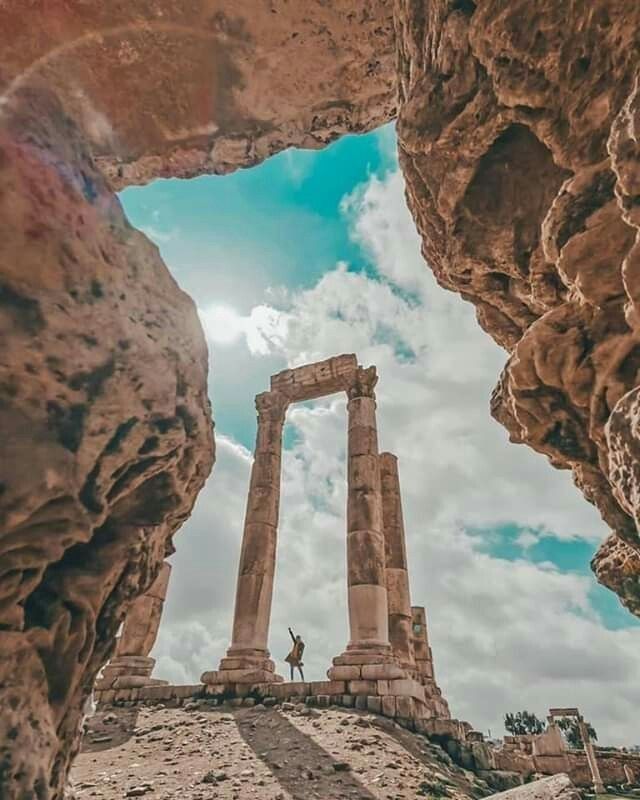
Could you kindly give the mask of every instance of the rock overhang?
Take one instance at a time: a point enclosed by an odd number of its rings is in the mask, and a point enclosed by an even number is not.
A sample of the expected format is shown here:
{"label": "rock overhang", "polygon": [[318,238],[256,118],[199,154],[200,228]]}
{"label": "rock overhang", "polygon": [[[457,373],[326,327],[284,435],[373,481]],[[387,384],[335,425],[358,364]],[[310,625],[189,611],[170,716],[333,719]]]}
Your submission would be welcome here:
{"label": "rock overhang", "polygon": [[44,84],[54,89],[86,134],[97,162],[115,189],[161,177],[190,177],[207,173],[223,173],[254,164],[287,147],[320,148],[342,134],[365,132],[392,119],[396,114],[395,59],[391,0],[314,2],[295,3],[277,0],[118,0],[102,5],[79,2],[63,4],[38,0],[26,14],[20,0],[11,0],[0,7],[0,30],[5,31],[0,64],[0,98],[24,86]]}

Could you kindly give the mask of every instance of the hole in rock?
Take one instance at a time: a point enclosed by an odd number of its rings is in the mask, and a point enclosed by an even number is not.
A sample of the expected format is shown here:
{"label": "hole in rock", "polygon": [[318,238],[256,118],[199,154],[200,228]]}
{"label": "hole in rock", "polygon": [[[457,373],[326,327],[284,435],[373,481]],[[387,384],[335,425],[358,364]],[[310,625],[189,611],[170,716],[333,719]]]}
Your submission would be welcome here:
{"label": "hole in rock", "polygon": [[[419,243],[403,203],[403,184],[397,172],[393,130],[345,138],[317,153],[285,152],[256,167],[222,177],[161,181],[120,193],[131,222],[153,239],[177,281],[196,300],[210,349],[210,390],[216,422],[217,464],[176,542],[172,573],[155,655],[155,675],[175,683],[196,683],[203,670],[216,669],[230,644],[238,564],[256,428],[255,395],[268,389],[270,376],[285,368],[353,351],[362,365],[376,364],[380,378],[377,389],[379,445],[398,454],[413,603],[425,605],[439,684],[451,703],[468,698],[469,713],[500,730],[499,709],[480,708],[457,679],[460,658],[476,663],[479,677],[494,666],[487,649],[474,641],[494,641],[496,615],[501,618],[505,675],[516,675],[523,664],[520,619],[497,610],[511,608],[511,580],[519,580],[531,637],[544,639],[550,620],[539,615],[539,593],[553,593],[553,628],[570,630],[576,619],[572,593],[556,595],[546,565],[554,563],[554,537],[578,530],[592,541],[604,532],[595,512],[583,504],[566,473],[557,473],[534,454],[512,447],[484,411],[505,356],[478,332],[471,308],[438,289],[419,252]],[[278,672],[287,678],[288,625],[305,639],[305,678],[318,679],[348,642],[344,470],[346,431],[344,401],[336,397],[291,406],[284,430],[279,532],[269,645]],[[492,241],[491,230],[515,217],[513,258],[523,270],[537,244],[539,225],[566,174],[554,164],[549,150],[523,125],[513,125],[501,134],[481,160],[463,203],[462,232],[481,248]],[[541,696],[553,686],[553,671],[536,650]],[[586,568],[581,552],[569,568],[563,551],[558,576]],[[493,578],[479,578],[474,559],[479,549]],[[505,551],[504,519],[512,521],[514,540]],[[605,628],[616,625],[607,606]],[[159,439],[167,432],[161,419],[156,427]],[[507,280],[495,271],[492,278],[506,286]]]}
{"label": "hole in rock", "polygon": [[[190,517],[176,538],[169,587],[156,646],[154,676],[178,684],[195,684],[204,670],[216,670],[231,640],[236,584],[256,430],[255,395],[269,389],[270,376],[286,368],[353,351],[363,366],[378,366],[377,413],[380,447],[398,455],[413,603],[425,606],[439,684],[456,714],[456,704],[479,727],[500,730],[503,711],[519,701],[523,664],[536,663],[535,674],[524,675],[541,709],[554,686],[557,653],[586,612],[575,605],[575,571],[586,567],[582,552],[568,566],[552,545],[562,535],[584,536],[592,543],[604,532],[595,514],[574,491],[568,474],[556,474],[536,455],[507,445],[505,434],[487,417],[486,405],[505,356],[478,332],[472,308],[437,288],[421,257],[419,241],[405,207],[392,128],[359,137],[347,137],[319,152],[286,152],[246,171],[185,181],[165,180],[124,190],[120,196],[130,221],[156,243],[174,277],[196,302],[210,349],[209,387],[216,421],[217,464]],[[305,679],[319,680],[348,642],[346,566],[346,410],[343,396],[291,406],[284,429],[278,546],[269,641],[277,672],[287,679],[288,625],[305,640]],[[513,220],[514,261],[525,276],[543,218],[565,175],[553,162],[549,150],[523,125],[513,125],[499,136],[482,159],[461,205],[460,230],[483,259],[494,228]],[[180,375],[175,382],[175,404],[138,446],[150,470],[166,439],[192,424],[182,399],[189,390]],[[156,499],[170,492],[151,478],[139,490],[145,526],[162,523]],[[495,669],[496,630],[499,634],[502,676],[498,701],[479,703],[477,689]],[[138,478],[135,466],[117,475],[114,493]],[[489,279],[506,293],[511,283],[495,266]],[[580,667],[591,644],[589,637],[567,669]],[[616,626],[609,607],[603,613],[605,635]],[[470,16],[476,5],[462,0],[453,7]],[[554,638],[545,650],[538,646],[552,631]],[[91,511],[92,484],[83,496]],[[521,639],[522,620],[527,619],[527,639]],[[601,613],[597,598],[588,613]],[[461,677],[460,663],[473,666]]]}

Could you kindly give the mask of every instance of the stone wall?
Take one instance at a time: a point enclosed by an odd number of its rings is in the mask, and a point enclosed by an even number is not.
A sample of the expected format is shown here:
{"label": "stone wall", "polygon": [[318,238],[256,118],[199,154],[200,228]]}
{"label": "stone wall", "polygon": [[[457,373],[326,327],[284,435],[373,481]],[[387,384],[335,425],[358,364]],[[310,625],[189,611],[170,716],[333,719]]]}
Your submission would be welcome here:
{"label": "stone wall", "polygon": [[[535,756],[525,748],[506,746],[491,751],[492,762],[496,769],[518,772],[526,779],[535,773],[548,774],[567,773],[577,787],[591,787],[593,781],[585,753],[580,750],[570,750],[563,753]],[[595,748],[596,758],[604,785],[621,785],[628,782],[624,769],[625,764],[631,771],[634,778],[634,784],[640,784],[640,756],[618,750],[603,750]]]}

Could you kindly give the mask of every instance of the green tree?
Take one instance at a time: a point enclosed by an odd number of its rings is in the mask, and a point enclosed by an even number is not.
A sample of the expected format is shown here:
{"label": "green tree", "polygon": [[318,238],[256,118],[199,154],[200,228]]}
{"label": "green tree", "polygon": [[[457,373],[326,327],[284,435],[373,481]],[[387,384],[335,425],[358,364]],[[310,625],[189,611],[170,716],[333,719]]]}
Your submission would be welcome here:
{"label": "green tree", "polygon": [[542,733],[545,729],[545,724],[533,713],[524,710],[514,713],[509,713],[505,714],[504,723],[506,730],[513,735],[536,734]]}
{"label": "green tree", "polygon": [[[569,746],[575,749],[581,749],[584,744],[580,732],[577,719],[574,717],[564,717],[558,720],[558,725],[563,732]],[[591,741],[597,741],[597,733],[591,724],[586,723],[587,731]]]}

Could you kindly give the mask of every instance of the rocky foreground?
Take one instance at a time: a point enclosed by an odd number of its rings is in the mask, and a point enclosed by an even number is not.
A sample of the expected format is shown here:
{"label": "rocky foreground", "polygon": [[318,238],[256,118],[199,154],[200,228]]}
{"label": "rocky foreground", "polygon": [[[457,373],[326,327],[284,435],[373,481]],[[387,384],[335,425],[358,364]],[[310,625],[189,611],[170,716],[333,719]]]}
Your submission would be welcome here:
{"label": "rocky foreground", "polygon": [[318,710],[286,703],[275,709],[260,705],[250,708],[224,709],[192,705],[178,709],[137,707],[101,712],[91,718],[82,750],[71,773],[76,799],[97,798],[108,800],[140,796],[148,800],[238,800],[251,797],[257,800],[294,800],[298,798],[359,798],[363,800],[402,800],[419,797],[446,798],[480,798],[495,791],[472,773],[456,766],[440,747],[382,717],[336,708]]}

